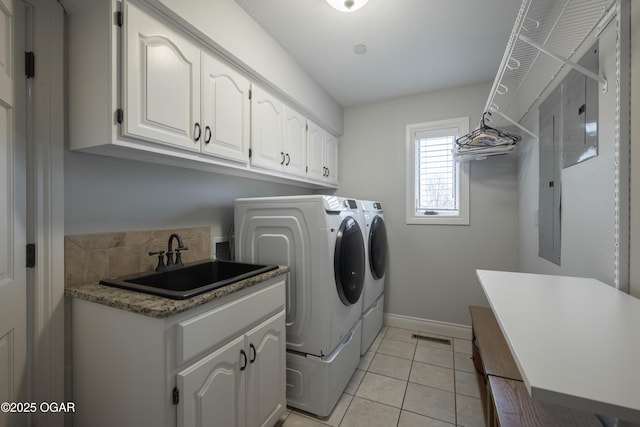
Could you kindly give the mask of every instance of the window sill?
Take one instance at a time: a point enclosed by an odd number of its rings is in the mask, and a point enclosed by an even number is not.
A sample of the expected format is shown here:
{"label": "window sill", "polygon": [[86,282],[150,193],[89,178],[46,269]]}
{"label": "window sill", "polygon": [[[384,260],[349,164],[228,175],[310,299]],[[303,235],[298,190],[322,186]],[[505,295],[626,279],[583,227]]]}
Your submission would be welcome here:
{"label": "window sill", "polygon": [[423,215],[421,216],[408,216],[406,219],[406,225],[469,225],[469,220],[468,216],[433,215]]}

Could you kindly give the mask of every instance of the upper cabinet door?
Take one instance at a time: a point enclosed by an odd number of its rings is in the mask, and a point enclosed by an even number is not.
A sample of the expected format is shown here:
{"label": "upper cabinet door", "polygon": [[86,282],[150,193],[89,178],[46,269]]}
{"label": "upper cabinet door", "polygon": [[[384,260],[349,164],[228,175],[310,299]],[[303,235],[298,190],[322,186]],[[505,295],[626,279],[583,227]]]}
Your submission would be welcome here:
{"label": "upper cabinet door", "polygon": [[251,86],[249,80],[235,70],[208,54],[203,54],[203,121],[202,152],[247,164],[249,159],[250,133],[250,102],[249,93]]}
{"label": "upper cabinet door", "polygon": [[125,78],[123,92],[124,123],[123,134],[151,141],[180,147],[200,152],[200,140],[204,134],[200,121],[200,49],[189,40],[130,3],[126,3],[125,17],[126,23],[123,62]]}
{"label": "upper cabinet door", "polygon": [[306,171],[307,161],[306,157],[307,133],[307,120],[303,115],[292,109],[285,106],[285,133],[283,150],[285,154],[284,170],[286,173],[303,177],[306,175]]}
{"label": "upper cabinet door", "polygon": [[261,88],[254,85],[253,90],[251,107],[252,151],[251,164],[278,171],[281,171],[286,160],[283,143],[284,104],[279,100],[265,91]]}
{"label": "upper cabinet door", "polygon": [[325,155],[326,177],[326,181],[333,184],[337,184],[338,180],[338,139],[328,133],[326,136]]}
{"label": "upper cabinet door", "polygon": [[333,185],[337,184],[338,180],[337,172],[338,168],[338,139],[331,135],[314,123],[309,122],[308,134],[307,138],[308,144],[308,149],[307,161],[308,169],[307,178],[316,181]]}
{"label": "upper cabinet door", "polygon": [[326,141],[326,135],[325,131],[315,124],[309,121],[307,151],[308,178],[318,181],[324,181],[326,173],[326,170],[324,160],[324,153]]}

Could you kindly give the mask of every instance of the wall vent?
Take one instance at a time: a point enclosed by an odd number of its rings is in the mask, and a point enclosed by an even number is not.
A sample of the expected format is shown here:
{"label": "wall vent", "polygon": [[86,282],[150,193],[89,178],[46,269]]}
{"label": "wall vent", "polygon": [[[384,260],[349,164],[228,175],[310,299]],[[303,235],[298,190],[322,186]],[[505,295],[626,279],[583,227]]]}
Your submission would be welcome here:
{"label": "wall vent", "polygon": [[451,345],[451,340],[444,338],[440,338],[427,336],[419,334],[414,333],[413,335],[412,333],[412,338],[416,339],[421,340],[439,343],[447,345]]}

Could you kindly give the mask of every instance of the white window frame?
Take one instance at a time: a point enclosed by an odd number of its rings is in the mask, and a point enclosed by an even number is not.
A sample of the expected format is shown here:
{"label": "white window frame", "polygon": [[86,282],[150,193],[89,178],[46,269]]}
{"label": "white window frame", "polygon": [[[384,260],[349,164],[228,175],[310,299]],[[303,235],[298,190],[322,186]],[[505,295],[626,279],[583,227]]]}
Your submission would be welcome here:
{"label": "white window frame", "polygon": [[469,132],[469,116],[450,119],[406,125],[406,224],[468,225],[469,225],[469,162],[458,162],[457,166],[458,174],[458,191],[459,203],[457,215],[417,215],[416,210],[416,160],[415,156],[416,150],[416,133],[423,132],[432,132],[445,129],[456,129],[457,137],[463,136]]}

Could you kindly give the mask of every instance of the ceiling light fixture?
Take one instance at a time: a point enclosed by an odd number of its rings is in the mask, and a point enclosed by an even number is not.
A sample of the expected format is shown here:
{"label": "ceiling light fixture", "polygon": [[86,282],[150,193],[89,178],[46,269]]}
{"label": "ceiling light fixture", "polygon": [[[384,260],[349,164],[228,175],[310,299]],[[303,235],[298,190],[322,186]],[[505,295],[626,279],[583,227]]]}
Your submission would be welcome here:
{"label": "ceiling light fixture", "polygon": [[327,3],[337,10],[344,12],[352,12],[359,9],[366,4],[368,0],[327,0]]}

